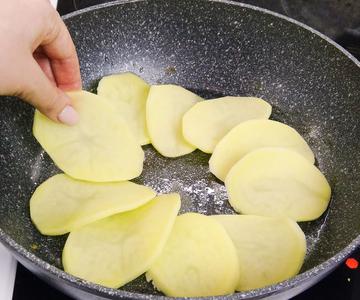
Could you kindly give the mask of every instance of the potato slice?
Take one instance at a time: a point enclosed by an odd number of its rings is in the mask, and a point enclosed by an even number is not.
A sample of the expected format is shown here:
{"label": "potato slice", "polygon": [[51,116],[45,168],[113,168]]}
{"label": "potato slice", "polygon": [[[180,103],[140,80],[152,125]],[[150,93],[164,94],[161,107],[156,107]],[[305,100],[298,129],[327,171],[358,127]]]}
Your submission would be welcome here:
{"label": "potato slice", "polygon": [[285,216],[297,221],[306,221],[313,220],[319,217],[326,209],[330,200],[331,192],[330,186],[322,173],[312,164],[301,155],[291,150],[284,148],[264,148],[251,152],[234,165],[228,174],[225,181],[225,185],[227,189],[231,206],[238,212],[245,214],[250,214],[268,216]]}
{"label": "potato slice", "polygon": [[148,280],[152,280],[154,285],[168,296],[181,297],[195,297],[223,295],[233,293],[238,282],[239,278],[239,266],[236,251],[231,240],[222,226],[216,221],[209,217],[195,213],[187,213],[177,217],[171,234],[160,257],[154,263],[146,275]]}
{"label": "potato slice", "polygon": [[146,82],[136,75],[127,71],[126,73],[106,76],[101,79],[98,85],[97,91],[98,95],[103,97],[112,103],[121,117],[125,120],[141,145],[145,145],[150,143],[150,139],[146,127],[146,102],[150,86]]}
{"label": "potato slice", "polygon": [[271,105],[259,98],[249,97],[231,97],[229,96],[216,99],[199,102],[193,106],[190,110],[186,112],[183,118],[183,133],[186,140],[190,143],[204,152],[208,153],[212,153],[216,145],[233,127],[242,122],[252,119],[269,119],[271,112]]}
{"label": "potato slice", "polygon": [[287,218],[275,218],[245,215],[218,215],[213,217],[223,225],[234,244],[236,248],[239,261],[240,275],[236,290],[241,291],[245,291],[253,289],[260,288],[283,281],[294,276],[299,272],[304,260],[306,249],[306,242],[305,235],[297,224],[293,221]]}
{"label": "potato slice", "polygon": [[151,141],[153,145],[160,154],[167,157],[178,157],[189,153],[195,150],[195,147],[189,144],[184,138],[182,132],[182,118],[185,112],[191,108],[196,103],[202,100],[202,98],[179,86],[173,85],[157,85],[151,86],[147,102],[147,112],[146,110],[147,125]]}
{"label": "potato slice", "polygon": [[309,162],[314,163],[314,155],[307,143],[296,130],[280,122],[269,120],[249,120],[238,125],[231,130],[216,146],[209,162],[210,171],[218,178],[223,181],[233,165],[248,153],[256,149],[264,147],[282,147],[294,150],[304,156]]}
{"label": "potato slice", "polygon": [[134,209],[144,204],[154,198],[157,194],[150,188],[127,181],[112,183],[92,183],[73,179],[64,174],[59,174],[50,178],[37,187],[30,200],[30,213],[32,221],[40,232],[45,235],[59,235],[67,233],[87,224],[114,214]]}
{"label": "potato slice", "polygon": [[63,265],[66,272],[89,281],[108,287],[117,288],[129,282],[148,270],[156,258],[160,255],[169,236],[180,207],[180,197],[177,193],[159,196],[135,210],[114,215],[87,225],[70,233],[63,250]]}
{"label": "potato slice", "polygon": [[101,97],[85,91],[70,92],[69,95],[73,99],[73,104],[80,116],[80,121],[74,126],[69,126],[51,121],[38,111],[35,112],[33,128],[33,134],[58,167],[67,174],[74,178],[84,180],[101,182],[126,180],[134,178],[140,175],[142,171],[144,156],[143,151],[125,122],[120,119],[114,111],[113,107],[104,101]]}

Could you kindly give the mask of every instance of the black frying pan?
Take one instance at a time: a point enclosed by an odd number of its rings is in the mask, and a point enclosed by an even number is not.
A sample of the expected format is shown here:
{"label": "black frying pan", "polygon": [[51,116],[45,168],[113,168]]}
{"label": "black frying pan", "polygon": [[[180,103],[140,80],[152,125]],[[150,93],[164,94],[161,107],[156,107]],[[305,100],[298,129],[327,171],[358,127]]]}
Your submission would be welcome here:
{"label": "black frying pan", "polygon": [[[333,196],[328,211],[317,221],[300,223],[307,236],[308,252],[301,274],[285,282],[258,290],[219,298],[249,299],[270,296],[276,298],[293,296],[323,278],[360,244],[360,64],[343,49],[322,35],[299,23],[261,9],[228,1],[184,0],[150,0],[146,1],[121,1],[88,9],[68,15],[65,19],[78,50],[85,89],[93,90],[102,76],[112,73],[130,71],[138,74],[151,83],[176,83],[209,98],[225,95],[240,95],[257,96],[268,100],[273,106],[273,118],[295,127],[307,140],[316,154],[318,167],[324,172],[333,189]],[[47,237],[40,234],[30,222],[28,200],[37,185],[59,171],[34,139],[31,132],[33,109],[19,101],[4,96],[1,100],[0,123],[0,241],[29,269],[63,291],[78,298],[91,299],[98,297],[119,299],[124,298],[150,299],[160,295],[142,277],[118,290],[104,288],[66,274],[61,269],[61,251],[66,237]],[[146,146],[145,172],[136,181],[150,185],[159,192],[177,191],[182,194],[183,211],[196,211],[209,214],[233,212],[226,201],[225,189],[208,171],[209,156],[199,151],[177,159],[162,158],[151,146]]]}

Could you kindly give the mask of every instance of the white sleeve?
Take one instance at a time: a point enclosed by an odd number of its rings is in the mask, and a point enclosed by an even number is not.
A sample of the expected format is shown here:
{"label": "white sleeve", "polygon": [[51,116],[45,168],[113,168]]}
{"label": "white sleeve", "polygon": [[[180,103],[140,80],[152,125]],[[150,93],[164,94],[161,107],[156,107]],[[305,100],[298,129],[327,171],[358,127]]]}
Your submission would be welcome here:
{"label": "white sleeve", "polygon": [[0,243],[0,299],[5,300],[11,300],[12,298],[15,278],[16,272],[16,265],[17,265],[16,261],[8,251],[9,250],[5,249]]}

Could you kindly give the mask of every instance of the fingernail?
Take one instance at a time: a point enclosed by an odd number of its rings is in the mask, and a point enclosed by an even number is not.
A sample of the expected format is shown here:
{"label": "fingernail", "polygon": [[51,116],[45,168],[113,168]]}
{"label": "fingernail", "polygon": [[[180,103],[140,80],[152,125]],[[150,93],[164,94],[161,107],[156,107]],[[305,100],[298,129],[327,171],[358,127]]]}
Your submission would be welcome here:
{"label": "fingernail", "polygon": [[58,116],[58,120],[63,123],[67,125],[75,125],[79,120],[79,116],[75,109],[72,106],[68,105],[60,112],[60,113]]}

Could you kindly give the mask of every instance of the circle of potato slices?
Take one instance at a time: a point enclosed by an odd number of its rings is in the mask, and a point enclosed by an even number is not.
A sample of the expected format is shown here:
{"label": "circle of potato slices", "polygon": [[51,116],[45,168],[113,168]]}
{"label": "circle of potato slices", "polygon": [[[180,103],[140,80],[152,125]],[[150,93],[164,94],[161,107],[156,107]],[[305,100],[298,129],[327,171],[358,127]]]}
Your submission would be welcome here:
{"label": "circle of potato slices", "polygon": [[[325,177],[314,164],[315,156],[307,143],[295,129],[281,122],[270,120],[272,106],[262,98],[230,96],[207,100],[182,87],[174,85],[150,85],[136,75],[128,72],[103,77],[99,82],[98,95],[84,91],[71,92],[72,104],[80,116],[79,122],[72,127],[51,121],[37,110],[34,117],[33,134],[43,148],[63,172],[48,179],[37,187],[30,200],[30,216],[36,228],[44,235],[68,235],[63,251],[62,262],[65,271],[80,278],[111,288],[119,288],[142,274],[161,292],[171,297],[195,297],[225,295],[264,287],[284,281],[300,272],[306,253],[306,237],[296,222],[313,220],[320,217],[328,207],[331,195],[331,188]],[[162,156],[179,157],[197,149],[210,154],[209,168],[214,177],[224,182],[228,193],[229,203],[238,214],[206,216],[195,212],[178,215],[181,203],[180,195],[175,193],[159,195],[151,188],[128,181],[139,176],[143,170],[144,153],[141,146],[151,143]]]}

